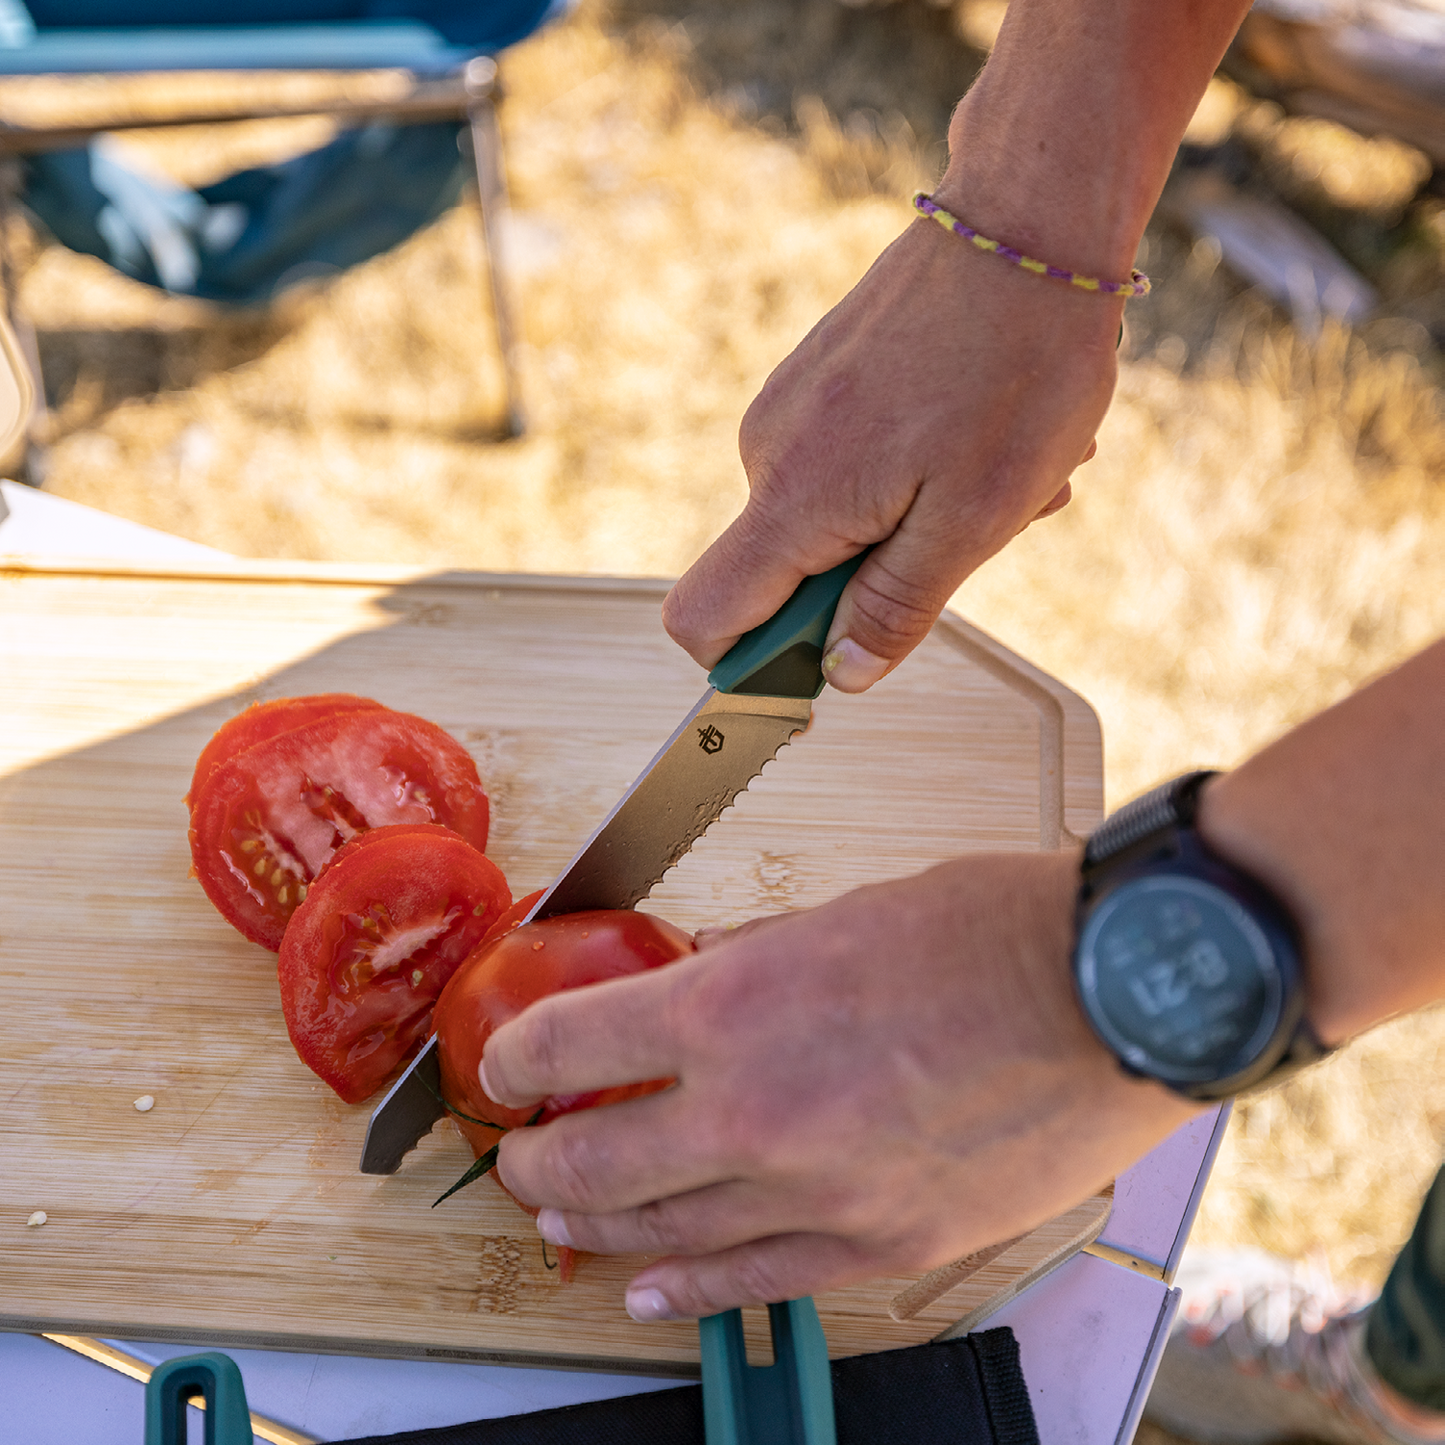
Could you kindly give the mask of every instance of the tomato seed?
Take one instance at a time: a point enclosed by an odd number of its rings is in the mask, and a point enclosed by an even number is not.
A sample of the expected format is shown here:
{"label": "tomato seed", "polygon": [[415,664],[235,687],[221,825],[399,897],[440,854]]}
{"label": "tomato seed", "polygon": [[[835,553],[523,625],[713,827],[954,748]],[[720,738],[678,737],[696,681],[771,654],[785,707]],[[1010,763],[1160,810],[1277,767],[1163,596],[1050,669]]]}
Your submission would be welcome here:
{"label": "tomato seed", "polygon": [[264,876],[269,865],[269,860],[264,856],[256,862],[254,870],[255,876]]}
{"label": "tomato seed", "polygon": [[297,892],[298,902],[304,901],[307,894],[307,885],[303,884],[297,884]]}
{"label": "tomato seed", "polygon": [[279,885],[284,877],[283,870],[278,867],[272,873],[269,881],[273,887]]}
{"label": "tomato seed", "polygon": [[277,902],[282,905],[288,904],[288,888],[282,885],[277,892]]}
{"label": "tomato seed", "polygon": [[261,846],[260,840],[255,839],[251,839],[239,843],[240,851],[244,853],[251,853]]}

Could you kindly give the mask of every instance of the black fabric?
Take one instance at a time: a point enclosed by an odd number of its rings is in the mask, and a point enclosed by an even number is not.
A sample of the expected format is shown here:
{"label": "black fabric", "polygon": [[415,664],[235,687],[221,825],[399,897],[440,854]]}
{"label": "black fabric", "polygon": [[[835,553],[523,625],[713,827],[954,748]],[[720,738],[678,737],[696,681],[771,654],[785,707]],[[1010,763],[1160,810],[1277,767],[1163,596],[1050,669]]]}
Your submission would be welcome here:
{"label": "black fabric", "polygon": [[[838,1445],[1040,1445],[1013,1332],[1001,1327],[950,1341],[834,1361],[832,1367]],[[341,1445],[705,1445],[701,1386],[693,1386],[455,1426],[337,1442]]]}

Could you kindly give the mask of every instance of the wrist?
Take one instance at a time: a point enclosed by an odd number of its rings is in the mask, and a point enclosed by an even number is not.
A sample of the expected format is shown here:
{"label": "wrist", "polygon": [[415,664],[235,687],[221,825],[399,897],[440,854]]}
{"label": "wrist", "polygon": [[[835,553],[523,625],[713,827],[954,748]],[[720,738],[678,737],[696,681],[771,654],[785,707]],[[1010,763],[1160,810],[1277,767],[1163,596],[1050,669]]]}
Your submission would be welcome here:
{"label": "wrist", "polygon": [[1128,277],[1154,200],[1140,201],[1127,156],[1117,165],[1084,164],[1069,157],[1040,114],[1019,115],[1011,99],[996,103],[990,93],[976,88],[957,108],[950,129],[950,161],[933,194],[936,201],[983,234],[1051,264],[1113,281]]}
{"label": "wrist", "polygon": [[1324,1044],[1332,1046],[1390,1017],[1445,997],[1445,889],[1441,885],[1441,860],[1445,858],[1445,758],[1440,747],[1440,722],[1445,696],[1445,646],[1442,641],[1291,732],[1204,791],[1199,827],[1212,848],[1269,887],[1292,914],[1300,931],[1307,991],[1307,1016]]}
{"label": "wrist", "polygon": [[1333,1049],[1371,1021],[1355,1019],[1339,988],[1340,963],[1328,923],[1328,905],[1320,894],[1320,879],[1291,835],[1292,830],[1273,797],[1274,785],[1257,771],[1246,768],[1214,778],[1201,792],[1196,825],[1203,841],[1225,861],[1256,878],[1278,897],[1298,928],[1305,997],[1304,1013],[1322,1044]]}
{"label": "wrist", "polygon": [[1117,0],[1109,6],[1081,6],[1070,0],[1013,0],[989,60],[949,126],[950,162],[937,198],[978,230],[1064,268],[1117,280],[1127,275],[1145,226],[1163,187],[1184,129],[1249,2],[1228,0],[1212,5],[1160,4],[1158,0]]}

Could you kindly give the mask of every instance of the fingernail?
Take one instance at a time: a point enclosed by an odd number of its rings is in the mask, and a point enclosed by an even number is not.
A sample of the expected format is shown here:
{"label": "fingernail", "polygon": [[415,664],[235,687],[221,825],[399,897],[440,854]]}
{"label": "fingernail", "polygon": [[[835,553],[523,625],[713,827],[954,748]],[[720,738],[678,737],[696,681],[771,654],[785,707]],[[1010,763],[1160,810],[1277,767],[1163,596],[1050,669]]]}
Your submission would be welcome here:
{"label": "fingernail", "polygon": [[539,1213],[536,1220],[536,1226],[541,1237],[549,1243],[559,1246],[574,1247],[572,1239],[565,1225],[561,1211],[551,1208],[544,1208]]}
{"label": "fingernail", "polygon": [[683,1317],[676,1313],[660,1290],[653,1288],[630,1289],[626,1295],[626,1309],[631,1318],[638,1322],[647,1323],[676,1320]]}
{"label": "fingernail", "polygon": [[694,934],[694,946],[699,951],[703,951],[726,939],[730,933],[736,931],[737,925],[730,923],[722,926],[711,926],[700,929]]}
{"label": "fingernail", "polygon": [[846,694],[864,691],[883,677],[888,670],[888,662],[867,651],[846,636],[833,642],[820,664],[828,684]]}
{"label": "fingernail", "polygon": [[493,1091],[488,1081],[484,1057],[478,1064],[478,1079],[480,1087],[488,1099],[497,1104],[502,1102]]}

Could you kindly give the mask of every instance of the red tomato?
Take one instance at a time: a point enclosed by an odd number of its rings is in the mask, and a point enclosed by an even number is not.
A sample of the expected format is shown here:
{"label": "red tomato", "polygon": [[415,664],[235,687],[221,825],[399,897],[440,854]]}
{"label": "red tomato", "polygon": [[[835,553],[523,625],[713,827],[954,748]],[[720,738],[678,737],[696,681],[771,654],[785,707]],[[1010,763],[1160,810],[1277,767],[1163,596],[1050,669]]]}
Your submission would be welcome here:
{"label": "red tomato", "polygon": [[[599,910],[559,916],[518,927],[519,921],[541,896],[539,892],[521,900],[495,924],[485,940],[445,987],[435,1012],[442,1096],[466,1118],[452,1116],[478,1159],[499,1140],[504,1129],[527,1124],[536,1109],[509,1110],[495,1104],[481,1092],[477,1069],[488,1036],[541,996],[663,966],[695,950],[688,934],[657,916],[621,910]],[[671,1081],[663,1079],[547,1099],[538,1122],[544,1123],[563,1114],[645,1095],[668,1087]],[[557,1248],[562,1283],[571,1281],[577,1253],[568,1247]],[[537,1210],[512,1196],[519,1206],[535,1217]],[[495,1120],[499,1128],[475,1121]]]}
{"label": "red tomato", "polygon": [[215,768],[192,799],[190,839],[195,872],[215,907],[247,938],[277,951],[288,920],[324,867],[347,841],[370,829],[397,823],[440,824],[457,832],[480,852],[487,842],[489,806],[470,755],[442,729],[418,717],[385,709],[341,712],[260,741]]}
{"label": "red tomato", "polygon": [[241,751],[285,732],[337,713],[380,709],[382,705],[372,700],[344,693],[329,693],[296,698],[282,698],[252,705],[223,724],[208,742],[198,758],[187,800],[198,794],[200,787],[215,769]]}
{"label": "red tomato", "polygon": [[[624,910],[598,910],[558,916],[491,935],[454,976],[439,999],[435,1015],[443,1096],[453,1108],[479,1121],[494,1121],[503,1129],[525,1125],[536,1109],[508,1110],[492,1102],[481,1092],[477,1071],[486,1041],[492,1032],[537,999],[562,990],[581,987],[659,967],[694,951],[692,940],[683,930],[653,915]],[[671,1081],[657,1080],[546,1100],[541,1122],[575,1110],[616,1102],[662,1089]],[[498,1139],[499,1130],[456,1119],[478,1157]]]}
{"label": "red tomato", "polygon": [[516,901],[493,925],[482,943],[488,943],[522,925],[527,916],[543,896],[545,890],[538,890]]}
{"label": "red tomato", "polygon": [[351,845],[312,887],[287,927],[277,963],[282,1003],[290,1037],[302,1061],[348,1103],[359,1103],[383,1084],[430,1034],[434,1005],[447,982],[510,903],[510,891],[496,866],[462,838],[445,830],[401,825],[376,830]]}

